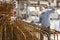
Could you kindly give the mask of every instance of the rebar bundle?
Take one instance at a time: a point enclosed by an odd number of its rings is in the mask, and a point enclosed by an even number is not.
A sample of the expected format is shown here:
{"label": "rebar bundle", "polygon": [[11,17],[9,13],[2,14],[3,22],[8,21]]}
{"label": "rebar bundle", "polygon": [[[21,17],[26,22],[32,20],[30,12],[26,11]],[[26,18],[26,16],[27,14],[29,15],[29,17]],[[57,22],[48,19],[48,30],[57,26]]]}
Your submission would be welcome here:
{"label": "rebar bundle", "polygon": [[[31,24],[30,23],[27,23],[20,20],[15,20],[14,22],[11,22],[11,20],[9,19],[9,16],[6,16],[6,15],[0,15],[0,40],[40,40],[40,34],[45,35],[45,34],[48,34],[42,30],[42,28],[38,27],[37,25]],[[37,35],[37,34],[39,34]],[[39,35],[39,36],[38,35]]]}

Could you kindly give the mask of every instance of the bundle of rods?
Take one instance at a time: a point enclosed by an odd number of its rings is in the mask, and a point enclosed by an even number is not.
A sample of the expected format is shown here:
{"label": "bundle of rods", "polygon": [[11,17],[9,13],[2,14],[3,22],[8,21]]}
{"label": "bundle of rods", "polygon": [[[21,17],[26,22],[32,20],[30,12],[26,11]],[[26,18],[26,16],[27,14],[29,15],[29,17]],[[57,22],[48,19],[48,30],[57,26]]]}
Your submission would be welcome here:
{"label": "bundle of rods", "polygon": [[11,22],[10,17],[5,15],[0,15],[0,40],[40,40],[40,36],[39,39],[36,34],[38,33],[40,35],[41,32],[43,34],[41,35],[46,34],[48,34],[46,32],[42,31],[42,28],[41,27],[37,27],[37,25],[29,23],[27,23],[23,21],[19,20],[15,20],[14,22]]}

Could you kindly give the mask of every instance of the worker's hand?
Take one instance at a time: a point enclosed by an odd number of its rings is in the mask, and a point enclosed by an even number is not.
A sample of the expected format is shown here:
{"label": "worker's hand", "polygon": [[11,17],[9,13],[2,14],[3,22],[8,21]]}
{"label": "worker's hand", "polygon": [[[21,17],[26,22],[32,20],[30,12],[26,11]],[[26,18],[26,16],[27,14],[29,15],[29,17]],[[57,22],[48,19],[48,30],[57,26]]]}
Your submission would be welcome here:
{"label": "worker's hand", "polygon": [[47,6],[49,7],[51,5],[50,1]]}
{"label": "worker's hand", "polygon": [[50,1],[47,6],[47,8],[50,8],[51,4]]}

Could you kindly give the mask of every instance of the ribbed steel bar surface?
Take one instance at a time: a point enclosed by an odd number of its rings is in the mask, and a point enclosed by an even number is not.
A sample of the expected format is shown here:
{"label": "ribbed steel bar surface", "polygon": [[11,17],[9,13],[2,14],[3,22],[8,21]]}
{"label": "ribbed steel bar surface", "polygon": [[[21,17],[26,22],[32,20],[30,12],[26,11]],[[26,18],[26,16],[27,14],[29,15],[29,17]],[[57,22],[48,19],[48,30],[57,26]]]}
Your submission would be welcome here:
{"label": "ribbed steel bar surface", "polygon": [[10,17],[2,16],[0,18],[0,40],[42,40],[41,37],[41,35],[46,36],[47,40],[48,39],[48,35],[50,35],[45,31],[43,30],[48,30],[48,28],[40,27],[39,26],[34,24],[28,23],[25,22],[20,20],[16,20],[12,22],[9,20],[7,19]]}

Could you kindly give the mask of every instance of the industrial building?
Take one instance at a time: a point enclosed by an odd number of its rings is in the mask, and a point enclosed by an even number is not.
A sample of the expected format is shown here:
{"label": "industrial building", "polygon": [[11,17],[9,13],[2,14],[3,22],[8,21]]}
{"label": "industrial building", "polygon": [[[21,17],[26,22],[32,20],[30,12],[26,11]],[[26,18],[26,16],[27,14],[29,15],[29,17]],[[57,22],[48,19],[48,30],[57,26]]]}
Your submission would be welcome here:
{"label": "industrial building", "polygon": [[[59,37],[60,39],[60,0],[0,0],[0,40],[56,40],[60,40]],[[55,7],[55,12],[54,10],[53,14],[50,15],[50,24],[51,22],[50,27],[51,28],[49,28],[42,26],[41,27],[41,23],[35,23],[39,21],[40,13],[39,7],[41,6],[41,5],[45,7],[47,10],[47,6],[52,6]],[[49,33],[46,31],[48,31],[52,34],[50,36]],[[43,34],[43,39],[42,38],[41,34],[42,36]],[[50,5],[49,4],[50,2]]]}

